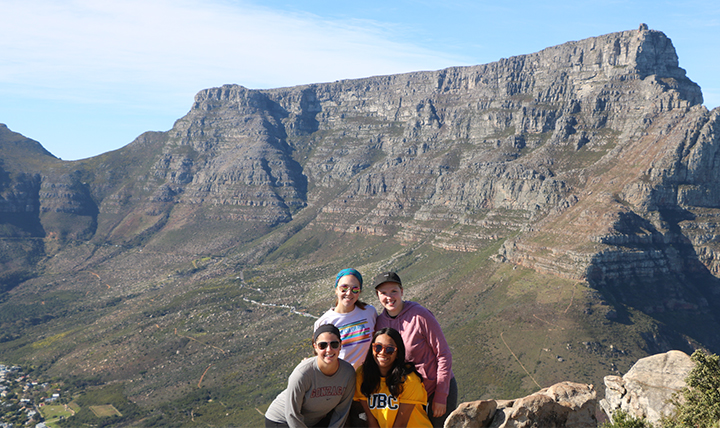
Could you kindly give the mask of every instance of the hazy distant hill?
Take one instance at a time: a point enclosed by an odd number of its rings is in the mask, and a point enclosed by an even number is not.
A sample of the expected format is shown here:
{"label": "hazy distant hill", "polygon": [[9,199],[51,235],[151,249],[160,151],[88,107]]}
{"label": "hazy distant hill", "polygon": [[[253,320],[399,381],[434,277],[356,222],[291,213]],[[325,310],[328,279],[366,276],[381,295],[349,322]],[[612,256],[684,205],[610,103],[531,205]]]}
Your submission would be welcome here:
{"label": "hazy distant hill", "polygon": [[[434,310],[451,344],[462,400],[516,397],[564,379],[601,385],[602,376],[625,369],[647,353],[700,346],[719,352],[718,315],[720,308],[720,170],[719,111],[704,108],[700,88],[686,77],[670,40],[662,33],[641,28],[561,45],[484,65],[267,90],[230,85],[199,91],[190,112],[165,133],[146,133],[122,149],[83,161],[67,162],[56,159],[35,142],[0,126],[0,346],[0,361],[25,364],[84,388],[122,387],[124,395],[139,406],[144,426],[258,424],[263,410],[284,386],[291,369],[308,353],[312,320],[330,306],[332,279],[339,268],[354,266],[369,279],[381,270],[396,269],[407,283],[406,296]],[[378,306],[376,298],[366,289],[363,299]]]}

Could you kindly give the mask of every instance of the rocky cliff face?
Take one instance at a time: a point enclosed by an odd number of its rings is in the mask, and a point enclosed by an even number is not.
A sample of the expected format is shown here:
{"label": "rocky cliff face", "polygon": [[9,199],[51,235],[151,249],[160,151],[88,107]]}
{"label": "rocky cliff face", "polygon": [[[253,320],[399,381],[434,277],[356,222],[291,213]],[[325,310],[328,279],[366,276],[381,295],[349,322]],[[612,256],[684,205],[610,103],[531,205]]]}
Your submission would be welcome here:
{"label": "rocky cliff face", "polygon": [[[174,177],[185,177],[185,183],[167,182],[180,204],[238,205],[217,215],[272,224],[290,221],[296,211],[305,207],[319,211],[309,227],[347,232],[399,237],[407,242],[431,242],[438,247],[459,251],[476,251],[515,232],[518,236],[506,242],[500,254],[511,262],[552,273],[606,285],[629,278],[659,278],[689,272],[717,272],[714,219],[718,198],[713,170],[717,151],[717,113],[704,110],[699,87],[686,78],[669,39],[659,32],[640,29],[570,43],[486,65],[263,91],[227,86],[199,92],[191,112],[174,126],[162,165]],[[649,306],[687,305],[696,309],[718,291],[714,288],[693,292],[689,302],[678,297],[687,290],[674,289],[671,301],[655,302]],[[177,153],[190,149],[201,157],[214,156],[199,163]]]}
{"label": "rocky cliff face", "polygon": [[[704,110],[700,88],[686,77],[670,40],[661,32],[637,29],[554,46],[537,53],[509,58],[491,64],[260,91],[230,85],[199,92],[190,112],[165,134],[143,136],[123,150],[90,162],[47,168],[26,168],[11,186],[28,189],[29,203],[15,204],[14,213],[33,207],[48,234],[59,232],[72,239],[103,238],[125,243],[187,227],[190,217],[214,224],[224,231],[241,223],[242,236],[217,235],[216,250],[260,236],[279,224],[290,222],[301,212],[314,212],[309,227],[356,233],[397,237],[407,242],[426,242],[454,251],[476,251],[508,237],[500,254],[507,261],[563,276],[605,283],[628,277],[660,277],[692,270],[718,274],[715,218],[720,199],[716,165],[718,161],[718,113]],[[82,226],[65,231],[52,213],[84,218]],[[685,303],[695,308],[705,305],[700,295]],[[5,198],[5,207],[13,206],[13,196]],[[129,164],[134,155],[141,161]]]}

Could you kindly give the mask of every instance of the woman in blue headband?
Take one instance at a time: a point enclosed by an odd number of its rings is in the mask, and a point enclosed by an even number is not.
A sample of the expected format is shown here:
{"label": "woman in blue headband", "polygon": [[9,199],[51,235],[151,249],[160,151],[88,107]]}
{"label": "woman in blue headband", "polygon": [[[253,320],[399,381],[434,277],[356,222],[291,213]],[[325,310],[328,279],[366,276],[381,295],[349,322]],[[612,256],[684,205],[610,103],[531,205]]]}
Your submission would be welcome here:
{"label": "woman in blue headband", "polygon": [[349,268],[341,270],[336,276],[334,292],[336,298],[334,307],[330,309],[315,322],[314,329],[325,324],[332,324],[338,327],[341,334],[342,346],[340,358],[350,363],[357,369],[363,363],[371,342],[377,316],[377,312],[374,307],[359,300],[359,296],[362,290],[363,281],[362,276],[357,270]]}

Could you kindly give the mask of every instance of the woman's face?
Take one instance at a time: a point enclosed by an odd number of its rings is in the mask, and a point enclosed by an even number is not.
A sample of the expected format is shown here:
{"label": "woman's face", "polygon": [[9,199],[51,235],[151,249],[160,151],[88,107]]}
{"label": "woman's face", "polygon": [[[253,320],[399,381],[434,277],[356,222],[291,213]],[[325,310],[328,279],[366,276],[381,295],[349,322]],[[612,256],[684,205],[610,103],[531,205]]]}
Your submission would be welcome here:
{"label": "woman's face", "polygon": [[393,339],[388,334],[382,334],[377,336],[371,346],[374,358],[380,370],[381,375],[385,376],[390,370],[397,357],[397,346]]}
{"label": "woman's face", "polygon": [[332,365],[337,363],[338,361],[341,345],[340,339],[334,333],[327,332],[319,334],[313,346],[318,357],[318,362],[325,365]]}
{"label": "woman's face", "polygon": [[376,292],[379,300],[390,316],[396,316],[402,311],[403,305],[402,296],[403,298],[403,290],[398,283],[391,282],[386,282],[376,288]]}
{"label": "woman's face", "polygon": [[338,302],[337,306],[344,312],[349,312],[353,310],[356,302],[358,301],[361,288],[359,280],[354,275],[346,275],[341,277],[335,289],[335,292]]}

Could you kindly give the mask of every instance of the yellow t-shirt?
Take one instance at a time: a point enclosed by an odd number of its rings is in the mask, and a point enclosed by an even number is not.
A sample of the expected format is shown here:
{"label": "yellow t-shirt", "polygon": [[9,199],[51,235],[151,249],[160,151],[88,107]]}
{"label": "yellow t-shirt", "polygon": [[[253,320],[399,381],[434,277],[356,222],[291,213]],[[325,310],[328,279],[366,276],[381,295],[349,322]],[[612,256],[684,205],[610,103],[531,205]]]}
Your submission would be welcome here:
{"label": "yellow t-shirt", "polygon": [[354,400],[358,401],[362,401],[366,400],[372,414],[377,420],[381,428],[391,428],[393,425],[398,412],[400,403],[414,404],[415,406],[412,412],[407,427],[432,428],[432,425],[423,406],[427,404],[427,393],[419,376],[412,372],[407,378],[403,386],[403,391],[397,399],[391,395],[385,382],[385,378],[381,378],[379,391],[374,393],[369,397],[364,396],[360,390],[363,379],[363,372],[362,367],[359,367],[356,375],[356,386]]}

